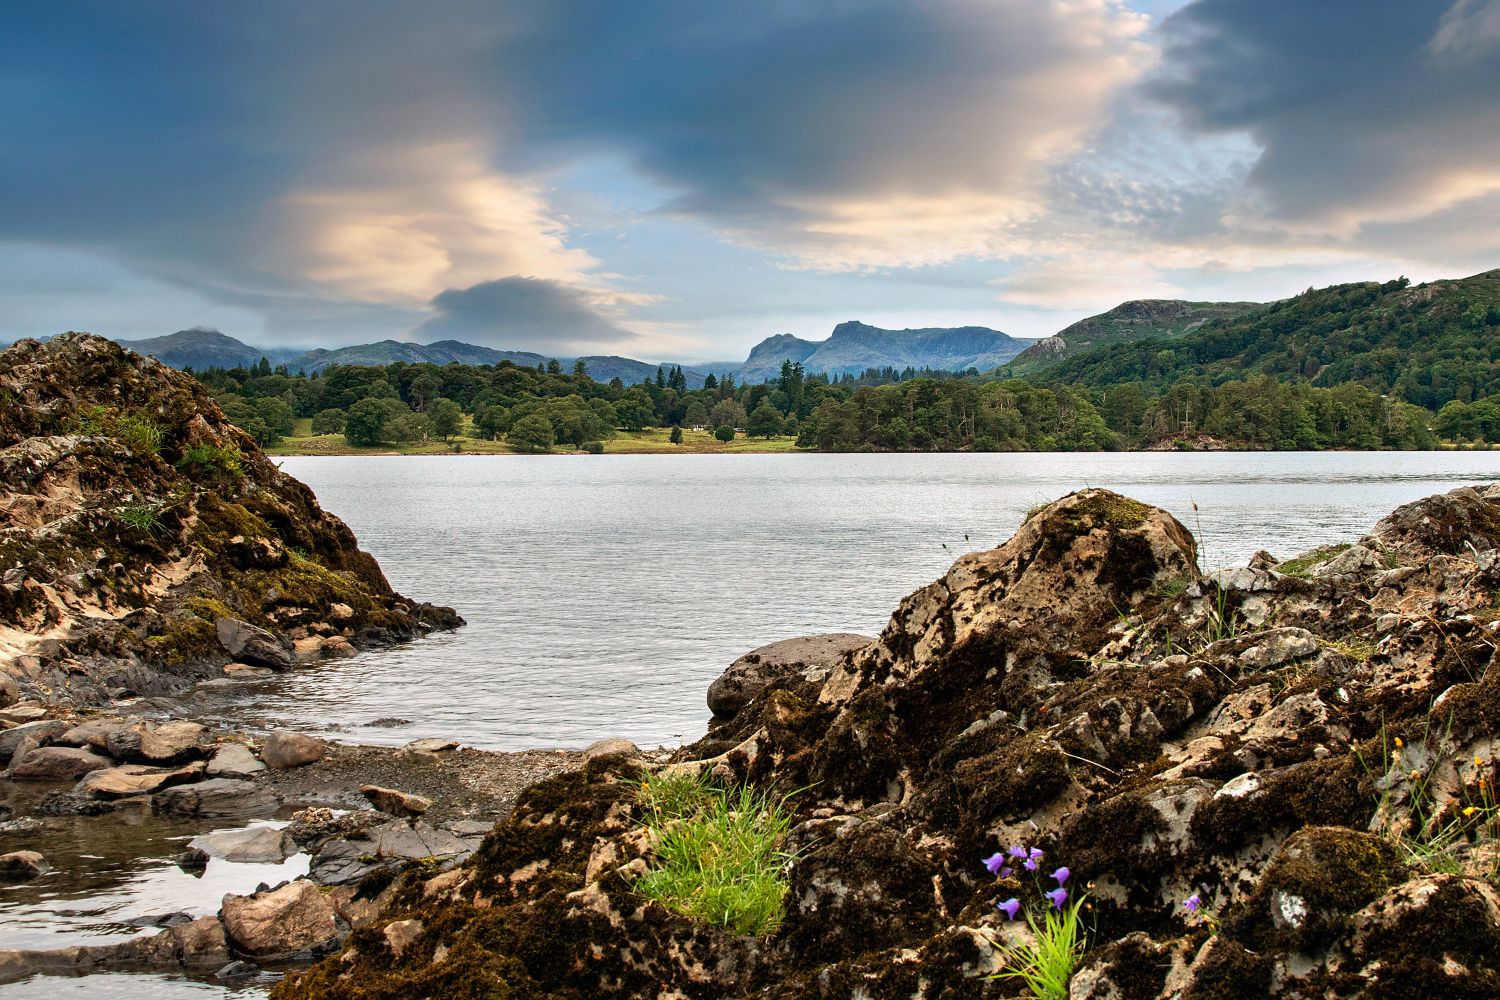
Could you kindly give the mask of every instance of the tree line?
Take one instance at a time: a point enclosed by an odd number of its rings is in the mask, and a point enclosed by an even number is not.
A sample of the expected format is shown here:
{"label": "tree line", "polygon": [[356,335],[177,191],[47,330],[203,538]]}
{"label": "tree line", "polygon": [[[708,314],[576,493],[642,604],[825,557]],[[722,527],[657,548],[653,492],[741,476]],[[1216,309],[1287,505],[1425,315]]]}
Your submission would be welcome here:
{"label": "tree line", "polygon": [[869,381],[808,375],[798,363],[785,362],[778,377],[763,384],[739,385],[730,377],[710,377],[701,389],[689,389],[680,369],[664,369],[638,385],[594,381],[581,366],[566,372],[555,362],[534,369],[503,362],[495,367],[396,363],[382,367],[333,367],[311,376],[262,365],[200,373],[230,417],[267,446],[292,433],[297,418],[310,418],[315,434],[342,433],[351,445],[455,439],[463,435],[508,442],[516,450],[540,452],[559,447],[597,452],[618,432],[660,428],[704,428],[720,437],[793,435],[799,447],[821,451],[1016,451],[1132,449],[1200,445],[1205,436],[1235,447],[1266,449],[1417,449],[1433,447],[1439,439],[1500,439],[1500,409],[1487,401],[1448,404],[1439,414],[1352,383],[1327,388],[1260,375],[1218,383],[1184,379],[1162,388],[1147,380],[1097,387],[976,376],[930,378],[903,372],[870,372]]}

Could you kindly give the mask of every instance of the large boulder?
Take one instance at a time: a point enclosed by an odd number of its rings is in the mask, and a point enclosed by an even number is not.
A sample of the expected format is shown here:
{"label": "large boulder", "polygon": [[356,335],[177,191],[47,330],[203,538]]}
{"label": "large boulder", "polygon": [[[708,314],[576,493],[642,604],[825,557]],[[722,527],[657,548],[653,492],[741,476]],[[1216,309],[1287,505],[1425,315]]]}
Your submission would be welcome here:
{"label": "large boulder", "polygon": [[299,879],[279,888],[244,896],[229,894],[224,897],[221,906],[221,918],[229,941],[235,951],[261,961],[304,959],[327,953],[337,947],[345,931],[331,902],[312,882]]}
{"label": "large boulder", "polygon": [[33,880],[52,870],[41,854],[34,851],[23,850],[0,854],[0,882],[21,882]]}
{"label": "large boulder", "polygon": [[395,789],[374,785],[365,785],[360,788],[361,793],[376,810],[396,817],[414,817],[426,812],[432,807],[432,801],[425,797]]}
{"label": "large boulder", "polygon": [[19,694],[78,707],[106,704],[126,693],[146,697],[180,695],[233,657],[283,670],[290,665],[292,636],[333,620],[367,642],[402,642],[463,623],[452,611],[417,604],[393,592],[375,560],[361,549],[346,524],[321,509],[311,491],[269,460],[248,433],[232,424],[207,389],[190,376],[100,337],[71,331],[42,342],[26,338],[0,352],[0,508],[5,512],[5,579],[0,582],[0,619],[18,632],[14,644],[27,649],[25,670],[14,674]]}
{"label": "large boulder", "polygon": [[63,734],[71,727],[65,722],[54,720],[44,720],[19,725],[0,732],[0,765],[8,764],[18,748],[26,741],[31,741],[32,745],[42,745]]}
{"label": "large boulder", "polygon": [[849,633],[835,633],[783,640],[760,647],[738,658],[707,690],[707,703],[714,716],[720,718],[732,717],[773,683],[797,677],[813,685],[820,685],[845,657],[866,647],[876,640],[871,637]]}

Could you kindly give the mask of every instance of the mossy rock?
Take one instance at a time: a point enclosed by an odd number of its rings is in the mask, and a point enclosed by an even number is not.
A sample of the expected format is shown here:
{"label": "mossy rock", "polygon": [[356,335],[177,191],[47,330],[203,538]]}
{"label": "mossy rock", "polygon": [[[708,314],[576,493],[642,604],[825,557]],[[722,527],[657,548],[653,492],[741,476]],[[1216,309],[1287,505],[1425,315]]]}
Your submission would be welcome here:
{"label": "mossy rock", "polygon": [[1349,931],[1353,915],[1409,875],[1396,846],[1378,836],[1341,827],[1307,827],[1293,834],[1282,846],[1248,899],[1226,919],[1226,931],[1253,951],[1272,947],[1311,954],[1343,937]]}

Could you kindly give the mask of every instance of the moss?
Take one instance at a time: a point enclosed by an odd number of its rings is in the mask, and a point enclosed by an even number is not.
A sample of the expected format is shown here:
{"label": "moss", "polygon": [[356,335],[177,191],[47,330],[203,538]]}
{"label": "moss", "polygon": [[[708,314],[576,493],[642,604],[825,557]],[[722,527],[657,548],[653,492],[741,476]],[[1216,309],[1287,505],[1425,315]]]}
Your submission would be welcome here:
{"label": "moss", "polygon": [[147,658],[173,668],[202,660],[221,652],[213,622],[191,613],[167,616],[160,631],[145,638],[144,645]]}
{"label": "moss", "polygon": [[1225,922],[1226,930],[1252,949],[1278,947],[1310,953],[1344,934],[1354,913],[1408,876],[1398,850],[1386,840],[1373,835],[1340,827],[1308,827],[1289,837],[1243,907],[1236,908]]}
{"label": "moss", "polygon": [[1315,548],[1299,556],[1280,562],[1274,567],[1276,572],[1286,576],[1301,577],[1307,576],[1310,570],[1330,560],[1351,547],[1348,543],[1340,543]]}

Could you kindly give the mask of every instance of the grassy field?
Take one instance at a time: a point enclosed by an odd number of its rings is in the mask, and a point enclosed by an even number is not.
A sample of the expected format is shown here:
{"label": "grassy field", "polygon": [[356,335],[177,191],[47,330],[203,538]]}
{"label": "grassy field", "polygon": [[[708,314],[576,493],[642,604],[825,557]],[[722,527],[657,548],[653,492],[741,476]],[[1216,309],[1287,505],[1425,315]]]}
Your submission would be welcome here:
{"label": "grassy field", "polygon": [[[392,455],[485,454],[518,454],[504,442],[461,436],[447,443],[440,441],[397,443],[387,443],[374,447],[357,447],[349,445],[341,434],[311,434],[310,420],[298,420],[293,436],[283,438],[280,444],[265,451],[272,456]],[[787,436],[749,439],[742,433],[731,442],[720,442],[708,431],[683,430],[683,442],[676,446],[669,441],[670,429],[650,428],[638,432],[620,431],[615,438],[604,441],[604,454],[684,454],[788,453],[796,450],[793,438]],[[552,454],[585,454],[568,446],[553,447]]]}

